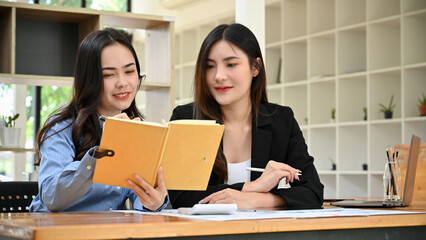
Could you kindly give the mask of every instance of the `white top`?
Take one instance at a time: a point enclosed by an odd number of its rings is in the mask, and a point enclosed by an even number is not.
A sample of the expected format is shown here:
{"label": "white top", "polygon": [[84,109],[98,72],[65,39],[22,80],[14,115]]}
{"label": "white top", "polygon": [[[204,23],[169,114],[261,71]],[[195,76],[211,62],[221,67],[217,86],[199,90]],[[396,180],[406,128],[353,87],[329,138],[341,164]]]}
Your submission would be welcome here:
{"label": "white top", "polygon": [[227,164],[228,168],[228,179],[227,184],[231,184],[245,182],[249,182],[250,180],[250,173],[251,172],[246,169],[247,167],[251,167],[251,159],[248,160],[240,163],[229,163]]}

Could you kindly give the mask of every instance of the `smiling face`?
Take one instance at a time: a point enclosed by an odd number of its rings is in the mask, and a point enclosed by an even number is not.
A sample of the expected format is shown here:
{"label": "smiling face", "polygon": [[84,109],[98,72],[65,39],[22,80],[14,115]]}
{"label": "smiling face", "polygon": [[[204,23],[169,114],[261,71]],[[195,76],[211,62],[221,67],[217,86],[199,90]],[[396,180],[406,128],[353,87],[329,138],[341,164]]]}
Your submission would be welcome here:
{"label": "smiling face", "polygon": [[250,93],[252,78],[257,75],[257,70],[250,66],[248,56],[238,47],[224,40],[220,40],[214,44],[213,44],[208,55],[207,63],[206,78],[207,83],[210,93],[221,106],[239,106],[239,104],[247,104],[250,100]]}
{"label": "smiling face", "polygon": [[99,115],[112,116],[119,114],[130,106],[136,95],[139,79],[134,57],[128,48],[118,43],[114,43],[107,46],[101,51],[101,61],[102,75],[104,86],[104,90],[101,98],[101,102],[97,109]]}

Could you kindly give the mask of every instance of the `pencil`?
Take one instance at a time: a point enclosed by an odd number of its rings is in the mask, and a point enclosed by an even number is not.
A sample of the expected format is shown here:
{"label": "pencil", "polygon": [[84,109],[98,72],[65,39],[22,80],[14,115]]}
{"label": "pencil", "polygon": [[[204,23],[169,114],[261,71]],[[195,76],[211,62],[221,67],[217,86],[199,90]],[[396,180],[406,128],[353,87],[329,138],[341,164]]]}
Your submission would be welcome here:
{"label": "pencil", "polygon": [[[264,169],[262,168],[248,167],[246,169],[247,171],[260,172],[264,172]],[[303,175],[301,173],[297,173],[298,177],[299,176]]]}

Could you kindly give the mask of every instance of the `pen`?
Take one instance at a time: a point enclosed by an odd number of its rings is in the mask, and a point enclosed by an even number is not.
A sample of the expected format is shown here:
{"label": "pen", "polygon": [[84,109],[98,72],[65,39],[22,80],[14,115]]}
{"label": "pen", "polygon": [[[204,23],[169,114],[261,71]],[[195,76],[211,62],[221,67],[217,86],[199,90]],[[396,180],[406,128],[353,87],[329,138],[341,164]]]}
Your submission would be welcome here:
{"label": "pen", "polygon": [[[248,171],[260,172],[264,172],[264,169],[262,168],[248,167],[245,169]],[[299,176],[303,175],[301,173],[297,173],[298,177]]]}
{"label": "pen", "polygon": [[389,166],[388,165],[390,172],[390,177],[393,193],[395,196],[397,193],[395,183],[393,172],[391,160],[389,155],[389,151],[392,151],[392,149],[388,148],[386,152],[387,157]]}

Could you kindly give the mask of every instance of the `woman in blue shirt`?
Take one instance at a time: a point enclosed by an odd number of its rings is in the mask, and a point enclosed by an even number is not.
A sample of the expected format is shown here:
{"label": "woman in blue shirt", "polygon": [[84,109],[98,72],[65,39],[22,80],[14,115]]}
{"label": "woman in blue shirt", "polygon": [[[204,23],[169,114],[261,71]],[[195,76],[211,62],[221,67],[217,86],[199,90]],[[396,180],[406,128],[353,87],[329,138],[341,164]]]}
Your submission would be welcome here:
{"label": "woman in blue shirt", "polygon": [[154,188],[137,175],[127,181],[131,189],[99,184],[92,182],[93,174],[97,159],[93,157],[94,150],[99,145],[103,126],[99,119],[100,115],[128,118],[142,121],[143,117],[136,107],[135,98],[141,82],[139,62],[134,49],[124,35],[114,29],[106,29],[93,32],[83,40],[78,50],[76,64],[74,82],[74,94],[71,102],[56,111],[45,124],[38,134],[37,141],[38,158],[37,162],[40,166],[38,182],[39,188],[39,193],[33,201],[30,207],[30,211],[100,211],[122,209],[126,200],[130,199],[135,209],[143,211],[157,211],[163,209],[168,203],[167,192],[160,167],[157,179],[158,185]]}

